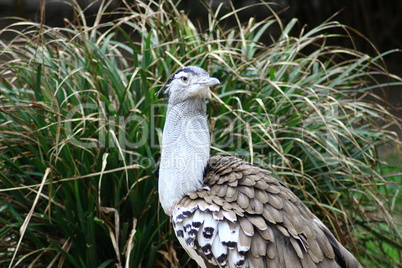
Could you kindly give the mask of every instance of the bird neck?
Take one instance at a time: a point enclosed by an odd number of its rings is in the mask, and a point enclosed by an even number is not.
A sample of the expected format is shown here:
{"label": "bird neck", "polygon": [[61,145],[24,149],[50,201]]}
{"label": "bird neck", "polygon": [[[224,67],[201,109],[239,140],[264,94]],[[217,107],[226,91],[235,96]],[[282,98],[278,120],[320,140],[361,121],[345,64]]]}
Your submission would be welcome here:
{"label": "bird neck", "polygon": [[160,201],[165,212],[169,215],[171,214],[171,209],[175,203],[187,193],[194,191],[202,187],[204,171],[210,156],[210,136],[207,121],[205,100],[201,99],[189,99],[184,102],[169,104],[166,117],[163,133],[161,152],[161,160],[159,172],[159,191]]}

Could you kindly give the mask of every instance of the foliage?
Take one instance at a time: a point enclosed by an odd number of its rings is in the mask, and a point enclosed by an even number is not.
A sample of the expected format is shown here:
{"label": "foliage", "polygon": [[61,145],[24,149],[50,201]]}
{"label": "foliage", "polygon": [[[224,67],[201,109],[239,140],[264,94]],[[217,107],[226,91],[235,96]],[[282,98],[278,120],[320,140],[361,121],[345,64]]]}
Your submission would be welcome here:
{"label": "foliage", "polygon": [[[325,22],[310,31],[301,30],[298,37],[289,34],[298,27],[295,19],[284,25],[268,4],[260,6],[272,12],[272,16],[262,21],[249,20],[246,24],[240,24],[237,9],[223,15],[208,8],[208,28],[201,31],[170,1],[142,3],[111,9],[111,1],[102,1],[95,16],[90,18],[78,4],[73,4],[76,19],[59,28],[21,20],[2,30],[0,36],[11,33],[16,36],[10,41],[1,43],[0,86],[0,167],[0,265],[7,266],[109,267],[116,266],[146,267],[188,265],[188,258],[176,241],[165,216],[158,203],[156,170],[159,157],[159,141],[164,119],[165,103],[154,95],[172,72],[185,65],[199,65],[223,82],[219,88],[213,89],[209,112],[214,153],[236,155],[265,168],[272,169],[278,178],[286,183],[330,228],[341,242],[359,257],[364,265],[395,266],[400,262],[398,254],[402,247],[402,236],[396,222],[400,177],[392,177],[383,172],[388,163],[379,160],[377,150],[386,144],[399,145],[398,137],[386,127],[400,125],[376,92],[382,89],[401,85],[402,78],[388,73],[382,63],[382,54],[372,57],[350,48],[331,45],[333,39],[352,39],[353,30],[334,21]],[[272,36],[272,44],[266,46],[261,39],[273,29],[280,29],[278,36]],[[223,27],[229,18],[239,22],[235,27]],[[114,17],[113,21],[103,22],[104,16]]]}

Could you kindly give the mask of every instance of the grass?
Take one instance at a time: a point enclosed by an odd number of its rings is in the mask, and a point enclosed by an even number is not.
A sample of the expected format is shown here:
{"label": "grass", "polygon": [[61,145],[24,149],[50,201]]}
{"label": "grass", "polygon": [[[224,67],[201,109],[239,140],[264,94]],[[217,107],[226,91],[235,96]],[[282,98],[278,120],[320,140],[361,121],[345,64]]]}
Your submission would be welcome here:
{"label": "grass", "polygon": [[[212,136],[212,154],[232,154],[271,170],[283,181],[327,224],[341,242],[356,255],[365,266],[396,267],[401,261],[398,253],[402,248],[400,217],[400,175],[388,175],[401,172],[398,168],[389,170],[389,163],[378,156],[378,149],[385,145],[399,146],[398,136],[387,128],[392,125],[400,129],[400,121],[388,111],[388,106],[377,93],[383,89],[401,86],[402,78],[387,72],[382,60],[387,53],[370,56],[351,48],[332,45],[333,40],[359,38],[349,27],[330,20],[309,31],[303,29],[297,34],[297,19],[284,25],[275,13],[265,20],[240,23],[237,9],[225,14],[208,9],[208,27],[202,32],[170,1],[143,3],[111,10],[109,1],[103,1],[90,23],[83,9],[74,3],[75,20],[66,22],[65,27],[52,28],[42,24],[20,20],[0,31],[0,36],[12,33],[16,36],[9,42],[1,41],[0,57],[7,59],[0,64],[0,168],[0,264],[4,267],[29,266],[86,267],[153,267],[194,266],[175,239],[168,221],[158,203],[156,170],[159,157],[159,142],[164,120],[165,102],[154,95],[171,73],[184,65],[197,65],[205,68],[223,83],[214,91],[208,105]],[[269,46],[264,44],[262,38],[274,28],[281,30]],[[232,27],[224,26],[229,18],[239,22]],[[115,17],[114,21],[104,22],[103,16]],[[272,11],[269,5],[260,4],[261,8]]]}

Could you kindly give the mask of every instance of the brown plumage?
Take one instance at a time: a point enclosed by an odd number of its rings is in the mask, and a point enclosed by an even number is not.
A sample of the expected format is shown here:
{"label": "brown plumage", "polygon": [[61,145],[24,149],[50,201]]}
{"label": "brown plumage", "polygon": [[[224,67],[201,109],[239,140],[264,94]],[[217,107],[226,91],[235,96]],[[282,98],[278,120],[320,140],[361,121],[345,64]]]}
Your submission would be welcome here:
{"label": "brown plumage", "polygon": [[[191,247],[202,257],[205,267],[361,267],[355,258],[339,243],[322,223],[294,194],[290,189],[271,176],[269,172],[251,165],[235,157],[214,156],[210,160],[205,175],[203,187],[197,191],[187,194],[177,202],[173,209],[172,220],[177,236],[185,248]],[[215,255],[212,249],[214,245],[221,248],[214,251],[221,255]],[[212,216],[214,223],[204,221]],[[229,186],[228,183],[237,181],[236,186]]]}

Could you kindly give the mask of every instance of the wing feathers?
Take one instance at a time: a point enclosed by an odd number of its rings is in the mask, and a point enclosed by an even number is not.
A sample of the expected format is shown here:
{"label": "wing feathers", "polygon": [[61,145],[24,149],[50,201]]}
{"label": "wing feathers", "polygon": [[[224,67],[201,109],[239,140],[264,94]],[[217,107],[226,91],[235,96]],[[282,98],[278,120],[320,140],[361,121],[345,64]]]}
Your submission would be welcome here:
{"label": "wing feathers", "polygon": [[252,224],[249,220],[248,218],[244,217],[239,219],[240,226],[245,234],[249,236],[253,236],[254,234],[254,228]]}
{"label": "wing feathers", "polygon": [[269,172],[253,166],[241,160],[231,157],[218,157],[211,158],[202,189],[188,194],[176,203],[171,218],[175,233],[182,245],[201,267],[288,267],[338,267],[338,261],[346,267],[361,267],[355,258],[345,249],[336,240],[328,230],[302,203],[288,188],[271,176]]}
{"label": "wing feathers", "polygon": [[253,224],[258,230],[265,230],[267,229],[267,225],[264,219],[260,216],[251,216],[251,214],[248,218],[249,222]]}
{"label": "wing feathers", "polygon": [[252,236],[246,234],[243,230],[243,228],[239,228],[239,234],[237,246],[237,250],[243,255],[245,255],[245,253],[249,251],[252,239]]}
{"label": "wing feathers", "polygon": [[231,210],[222,210],[222,213],[224,217],[225,218],[231,222],[233,222],[237,221],[237,217],[235,212]]}
{"label": "wing feathers", "polygon": [[213,240],[212,247],[212,253],[219,265],[223,266],[226,265],[227,261],[227,257],[228,251],[227,247],[223,245],[221,241],[219,236],[215,236]]}
{"label": "wing feathers", "polygon": [[229,248],[234,248],[236,247],[239,235],[239,225],[237,224],[230,223],[226,221],[223,221],[219,223],[218,227],[218,231],[219,237],[223,245]]}
{"label": "wing feathers", "polygon": [[255,233],[252,239],[251,248],[251,253],[253,257],[258,258],[262,257],[266,255],[266,249],[267,245],[266,242],[258,232],[255,232]]}

